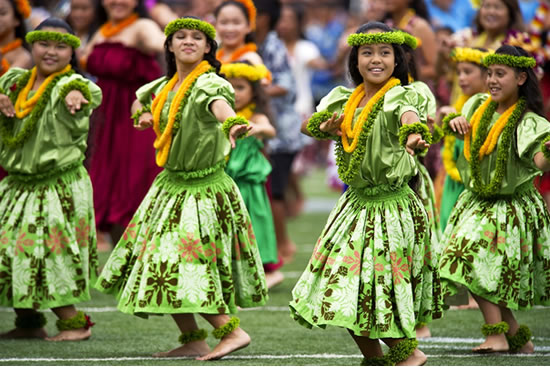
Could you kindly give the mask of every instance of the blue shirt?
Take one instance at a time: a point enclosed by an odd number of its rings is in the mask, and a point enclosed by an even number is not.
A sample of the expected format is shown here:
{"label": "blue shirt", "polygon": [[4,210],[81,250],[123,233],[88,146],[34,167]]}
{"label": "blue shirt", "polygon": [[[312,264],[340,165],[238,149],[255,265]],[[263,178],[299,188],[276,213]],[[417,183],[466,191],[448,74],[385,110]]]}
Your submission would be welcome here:
{"label": "blue shirt", "polygon": [[472,27],[473,20],[477,11],[471,6],[470,0],[454,0],[448,11],[445,11],[434,4],[433,0],[426,0],[426,3],[430,16],[431,23],[434,28],[445,27],[449,27],[455,32],[465,28]]}

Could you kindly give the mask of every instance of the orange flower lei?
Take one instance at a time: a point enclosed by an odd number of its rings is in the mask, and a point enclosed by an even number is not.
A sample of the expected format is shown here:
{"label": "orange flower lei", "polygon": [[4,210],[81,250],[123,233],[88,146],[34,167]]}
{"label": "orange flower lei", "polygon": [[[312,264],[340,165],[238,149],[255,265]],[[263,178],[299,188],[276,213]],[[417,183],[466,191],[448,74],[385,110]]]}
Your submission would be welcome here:
{"label": "orange flower lei", "polygon": [[139,19],[139,14],[134,13],[117,24],[115,26],[111,21],[107,22],[100,27],[100,32],[105,38],[109,38],[121,32],[121,31],[129,26]]}
{"label": "orange flower lei", "polygon": [[190,89],[200,75],[210,71],[213,67],[206,61],[202,61],[183,81],[178,89],[174,98],[170,105],[167,125],[162,133],[160,129],[160,121],[161,113],[168,97],[168,93],[172,90],[179,80],[178,73],[175,73],[171,80],[166,84],[158,96],[153,101],[151,107],[154,122],[153,126],[156,136],[154,147],[159,151],[156,157],[156,162],[158,166],[163,167],[167,161],[172,139],[172,132],[178,111],[183,99],[187,96]]}
{"label": "orange flower lei", "polygon": [[[358,139],[367,118],[373,107],[385,94],[389,90],[401,82],[396,78],[392,77],[367,103],[361,112],[355,124],[352,129],[353,119],[357,108],[362,99],[365,95],[365,90],[363,82],[355,89],[346,104],[344,111],[344,120],[341,126],[342,136],[342,142],[344,150],[348,153],[352,153],[357,146],[359,139]],[[352,139],[351,145],[347,140]]]}
{"label": "orange flower lei", "polygon": [[230,59],[227,61],[223,61],[224,55],[225,57],[225,52],[223,48],[220,48],[217,52],[216,57],[220,62],[225,63],[234,62],[240,60],[241,57],[245,54],[249,52],[256,52],[257,48],[256,44],[252,43],[247,43],[236,50],[230,55]]}
{"label": "orange flower lei", "polygon": [[[501,133],[517,105],[517,102],[507,109],[497,120],[489,132],[485,141],[481,147],[479,153],[479,157],[480,161],[484,156],[491,154],[494,150]],[[465,148],[464,152],[465,156],[468,161],[471,159],[470,147],[471,141],[471,137],[475,135],[483,114],[492,100],[490,96],[476,111],[472,117],[472,126],[471,133],[468,133],[465,137]]]}
{"label": "orange flower lei", "polygon": [[36,66],[31,71],[31,75],[26,85],[19,94],[16,100],[15,106],[14,106],[17,118],[21,119],[27,116],[32,110],[46,89],[48,85],[55,77],[59,75],[67,72],[72,69],[70,63],[62,70],[52,74],[47,77],[41,85],[33,97],[27,100],[28,95],[35,82],[37,73]]}
{"label": "orange flower lei", "polygon": [[19,12],[25,20],[26,19],[30,16],[32,10],[28,1],[26,0],[15,0],[15,4],[18,12]]}
{"label": "orange flower lei", "polygon": [[19,38],[15,39],[15,40],[0,48],[0,53],[2,54],[2,58],[0,71],[0,75],[2,75],[9,70],[10,66],[10,65],[9,61],[3,56],[8,53],[22,46],[22,40]]}

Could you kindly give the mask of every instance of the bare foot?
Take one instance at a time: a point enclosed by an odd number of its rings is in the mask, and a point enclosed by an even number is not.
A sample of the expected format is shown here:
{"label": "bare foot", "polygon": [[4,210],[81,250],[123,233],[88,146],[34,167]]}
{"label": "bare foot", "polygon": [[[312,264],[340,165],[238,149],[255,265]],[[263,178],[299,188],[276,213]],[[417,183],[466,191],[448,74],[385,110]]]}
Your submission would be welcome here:
{"label": "bare foot", "polygon": [[407,359],[396,364],[398,366],[421,366],[425,364],[427,360],[427,358],[425,354],[421,351],[419,349],[415,349],[412,355],[407,358]]}
{"label": "bare foot", "polygon": [[282,272],[277,270],[278,271],[268,272],[265,273],[266,281],[267,288],[269,289],[279,284],[284,280],[284,276]]}
{"label": "bare foot", "polygon": [[47,338],[47,331],[43,328],[34,328],[30,329],[16,328],[6,332],[0,334],[0,339],[30,339],[35,338],[42,339]]}
{"label": "bare foot", "polygon": [[416,329],[416,335],[417,339],[429,338],[431,337],[431,333],[429,327],[428,329],[427,324]]}
{"label": "bare foot", "polygon": [[281,257],[283,261],[283,264],[288,264],[292,262],[294,258],[294,256],[297,250],[296,245],[290,240],[280,245],[282,246],[278,246],[278,250]]}
{"label": "bare foot", "polygon": [[190,342],[172,350],[165,352],[161,352],[153,354],[153,357],[157,357],[161,358],[166,357],[192,357],[203,356],[211,352],[211,350],[207,343],[203,339],[198,341]]}
{"label": "bare foot", "polygon": [[523,354],[533,354],[534,352],[534,343],[533,345],[532,341],[529,341],[516,353]]}
{"label": "bare foot", "polygon": [[508,343],[504,334],[499,334],[495,335],[491,335],[487,336],[486,341],[477,347],[476,347],[471,350],[475,353],[490,353],[503,352],[507,352],[509,349]]}
{"label": "bare foot", "polygon": [[44,340],[56,342],[61,341],[74,341],[85,340],[90,337],[92,333],[90,328],[86,329],[87,328],[79,328],[79,329],[60,331],[56,336],[47,338]]}
{"label": "bare foot", "polygon": [[195,359],[199,360],[216,360],[221,358],[231,353],[240,349],[244,348],[249,345],[251,340],[248,334],[241,328],[237,328],[231,333],[222,338],[220,342],[212,351],[212,352],[204,356]]}

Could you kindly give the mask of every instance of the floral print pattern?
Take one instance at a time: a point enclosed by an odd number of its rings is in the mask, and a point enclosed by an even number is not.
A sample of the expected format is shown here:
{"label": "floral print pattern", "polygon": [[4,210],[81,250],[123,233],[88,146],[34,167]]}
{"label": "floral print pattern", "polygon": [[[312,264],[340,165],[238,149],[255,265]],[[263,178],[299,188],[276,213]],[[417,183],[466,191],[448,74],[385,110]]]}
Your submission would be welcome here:
{"label": "floral print pattern", "polygon": [[90,299],[89,290],[90,282],[95,282],[98,263],[96,248],[96,238],[91,185],[87,172],[82,166],[74,170],[63,173],[57,178],[35,183],[22,183],[9,176],[0,181],[0,305],[7,307],[22,308],[49,308],[78,303]]}
{"label": "floral print pattern", "polygon": [[222,170],[203,178],[184,181],[166,170],[159,175],[131,221],[125,233],[113,251],[96,284],[97,288],[106,293],[120,294],[118,308],[123,312],[146,316],[153,313],[237,313],[237,307],[253,307],[265,304],[267,297],[265,278],[255,239],[252,235],[249,217],[236,185]]}
{"label": "floral print pattern", "polygon": [[465,285],[471,292],[499,305],[515,310],[528,309],[536,305],[550,305],[550,218],[541,195],[531,186],[527,191],[505,199],[483,200],[470,191],[463,192],[459,198],[449,220],[443,239],[444,247],[440,261],[440,269],[445,292],[451,295],[457,292],[457,284]]}
{"label": "floral print pattern", "polygon": [[441,317],[443,304],[436,259],[424,255],[432,250],[426,214],[421,203],[409,187],[402,188],[391,197],[380,199],[360,196],[351,186],[333,210],[314,250],[308,265],[292,292],[291,311],[296,320],[307,327],[332,325],[344,327],[359,335],[371,338],[415,338],[415,324]]}

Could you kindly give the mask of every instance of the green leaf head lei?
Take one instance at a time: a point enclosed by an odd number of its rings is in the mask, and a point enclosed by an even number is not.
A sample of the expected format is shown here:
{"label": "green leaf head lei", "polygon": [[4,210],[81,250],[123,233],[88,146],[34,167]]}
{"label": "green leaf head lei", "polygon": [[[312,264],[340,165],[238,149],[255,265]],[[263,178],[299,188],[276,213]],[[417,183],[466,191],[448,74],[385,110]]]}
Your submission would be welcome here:
{"label": "green leaf head lei", "polygon": [[80,46],[80,39],[76,36],[69,33],[64,33],[52,31],[36,30],[30,32],[25,36],[25,40],[30,44],[39,41],[50,41],[61,42],[71,46],[74,50]]}
{"label": "green leaf head lei", "polygon": [[216,31],[214,27],[209,23],[205,21],[196,18],[190,17],[185,17],[174,20],[167,24],[164,30],[166,37],[168,37],[179,30],[184,29],[198,30],[204,33],[208,37],[214,41],[216,37]]}
{"label": "green leaf head lei", "polygon": [[523,69],[532,68],[536,67],[536,61],[533,57],[523,56],[517,56],[505,54],[490,54],[483,58],[483,65],[486,67],[497,64],[501,65],[505,65],[510,67]]}
{"label": "green leaf head lei", "polygon": [[348,45],[353,47],[357,47],[368,44],[380,44],[384,43],[389,44],[396,44],[401,45],[405,42],[405,38],[402,31],[393,31],[391,32],[363,33],[355,33],[348,36],[347,41]]}
{"label": "green leaf head lei", "polygon": [[404,31],[398,31],[401,32],[403,34],[404,40],[403,44],[408,46],[412,49],[415,50],[419,45],[419,39],[418,39],[414,36]]}

